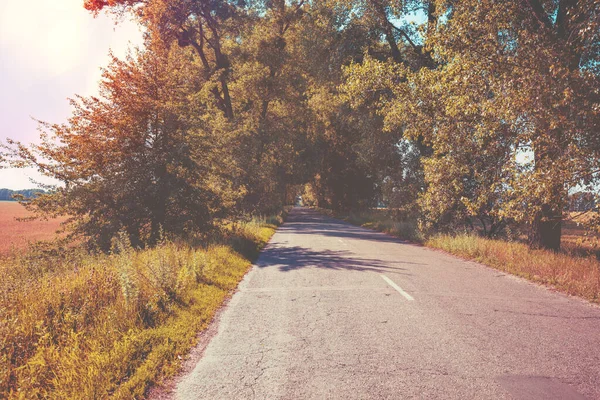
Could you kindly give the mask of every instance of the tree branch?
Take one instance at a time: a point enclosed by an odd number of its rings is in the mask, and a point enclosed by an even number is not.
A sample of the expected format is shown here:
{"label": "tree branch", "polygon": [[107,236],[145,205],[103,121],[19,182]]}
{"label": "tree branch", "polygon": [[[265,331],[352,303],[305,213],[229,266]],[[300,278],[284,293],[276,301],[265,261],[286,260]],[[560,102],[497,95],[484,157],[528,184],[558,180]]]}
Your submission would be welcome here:
{"label": "tree branch", "polygon": [[[301,0],[296,6],[292,13],[293,16],[295,14],[298,13],[298,12],[305,2],[305,0]],[[291,20],[292,19],[288,20],[284,27],[282,34],[286,32],[289,28],[291,23]]]}
{"label": "tree branch", "polygon": [[419,46],[415,44],[407,33],[402,29],[389,22],[390,26],[400,33],[407,41],[414,50],[420,52],[419,47]]}
{"label": "tree branch", "polygon": [[543,8],[539,0],[525,0],[527,4],[532,10],[536,20],[544,27],[549,30],[553,30],[554,26]]}

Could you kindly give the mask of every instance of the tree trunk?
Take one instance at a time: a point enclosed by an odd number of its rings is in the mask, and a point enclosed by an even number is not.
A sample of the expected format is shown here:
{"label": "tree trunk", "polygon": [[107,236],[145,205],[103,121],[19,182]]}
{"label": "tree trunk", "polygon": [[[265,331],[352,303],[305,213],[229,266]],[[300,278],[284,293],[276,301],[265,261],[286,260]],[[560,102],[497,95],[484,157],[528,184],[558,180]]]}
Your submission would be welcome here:
{"label": "tree trunk", "polygon": [[562,227],[563,208],[565,200],[565,194],[564,183],[561,179],[556,163],[560,159],[562,150],[559,145],[562,141],[563,134],[561,129],[548,130],[543,120],[540,124],[538,143],[534,147],[535,169],[544,172],[544,182],[537,182],[549,190],[544,200],[540,199],[541,206],[534,216],[529,237],[529,244],[531,248],[544,249],[556,251],[560,250]]}
{"label": "tree trunk", "polygon": [[151,229],[149,241],[151,246],[155,246],[162,238],[162,231],[165,227],[168,199],[170,195],[170,190],[169,188],[170,184],[166,165],[160,165],[157,169],[156,173],[157,181],[157,187],[152,201],[152,205],[150,208],[152,213],[151,218]]}
{"label": "tree trunk", "polygon": [[546,249],[555,251],[559,251],[560,249],[562,230],[562,211],[554,209],[548,204],[544,204],[541,211],[537,213],[534,219],[529,236],[529,243],[530,247],[538,249]]}

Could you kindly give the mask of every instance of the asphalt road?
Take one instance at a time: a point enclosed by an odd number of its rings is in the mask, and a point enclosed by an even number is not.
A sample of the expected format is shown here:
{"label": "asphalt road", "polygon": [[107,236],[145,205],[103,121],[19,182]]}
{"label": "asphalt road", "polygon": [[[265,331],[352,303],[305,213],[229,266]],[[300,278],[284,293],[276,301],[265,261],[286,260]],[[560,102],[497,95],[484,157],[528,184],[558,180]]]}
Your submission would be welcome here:
{"label": "asphalt road", "polygon": [[308,209],[296,208],[275,235],[220,317],[218,329],[193,371],[179,381],[173,397],[180,399],[524,399],[600,399],[600,308],[475,263],[464,261],[437,251],[405,243],[389,236],[322,216]]}

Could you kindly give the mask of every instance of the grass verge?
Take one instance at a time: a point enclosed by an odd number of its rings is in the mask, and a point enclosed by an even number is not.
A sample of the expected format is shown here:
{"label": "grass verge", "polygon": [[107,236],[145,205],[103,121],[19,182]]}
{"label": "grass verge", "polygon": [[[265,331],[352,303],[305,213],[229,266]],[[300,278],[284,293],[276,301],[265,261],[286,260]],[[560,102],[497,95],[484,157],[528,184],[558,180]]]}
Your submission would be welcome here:
{"label": "grass verge", "polygon": [[[593,256],[582,257],[575,254],[556,253],[551,251],[530,249],[526,244],[495,239],[489,239],[470,234],[459,234],[453,235],[437,234],[427,237],[418,231],[416,222],[410,221],[399,222],[394,220],[383,210],[370,210],[366,211],[335,216],[354,224],[380,231],[433,248],[439,249],[466,259],[474,260],[502,271],[539,283],[551,286],[565,293],[581,297],[595,303],[600,303],[600,262]],[[318,209],[329,215],[335,215],[329,210]]]}
{"label": "grass verge", "polygon": [[135,250],[123,242],[119,243],[120,252],[109,255],[89,255],[82,251],[52,254],[31,252],[20,256],[0,260],[0,272],[4,278],[0,284],[0,398],[30,399],[34,398],[73,399],[107,398],[126,399],[143,397],[150,386],[177,372],[182,358],[196,343],[198,333],[207,327],[215,313],[235,288],[284,217],[280,214],[275,217],[254,219],[248,222],[233,224],[217,242],[204,248],[193,248],[185,244],[166,242],[152,249]]}

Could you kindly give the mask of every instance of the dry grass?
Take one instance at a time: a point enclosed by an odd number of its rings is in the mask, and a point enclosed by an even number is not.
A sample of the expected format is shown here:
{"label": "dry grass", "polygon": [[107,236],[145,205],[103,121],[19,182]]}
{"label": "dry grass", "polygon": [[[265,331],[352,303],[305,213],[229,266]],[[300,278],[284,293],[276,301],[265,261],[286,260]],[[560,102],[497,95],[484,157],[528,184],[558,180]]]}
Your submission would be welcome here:
{"label": "dry grass", "polygon": [[576,212],[572,212],[570,219],[564,221],[562,229],[562,240],[561,245],[566,252],[582,255],[595,255],[600,260],[600,236],[586,231],[583,224],[593,216],[592,213],[583,214]]}
{"label": "dry grass", "polygon": [[26,218],[33,215],[17,202],[5,201],[0,201],[0,255],[6,255],[17,250],[21,250],[27,247],[31,242],[50,240],[56,238],[56,232],[65,218],[45,221],[41,220],[27,221],[18,221],[17,218]]}
{"label": "dry grass", "polygon": [[215,313],[251,266],[251,262],[282,220],[279,216],[268,220],[264,218],[240,224],[232,224],[216,243],[204,248],[193,248],[187,245],[167,242],[153,249],[133,250],[124,240],[118,241],[116,253],[109,255],[91,255],[76,249],[54,254],[33,251],[0,260],[0,340],[0,398],[61,398],[78,399],[109,398],[127,399],[143,397],[149,387],[177,371],[181,359],[195,343],[198,333],[207,326]]}

